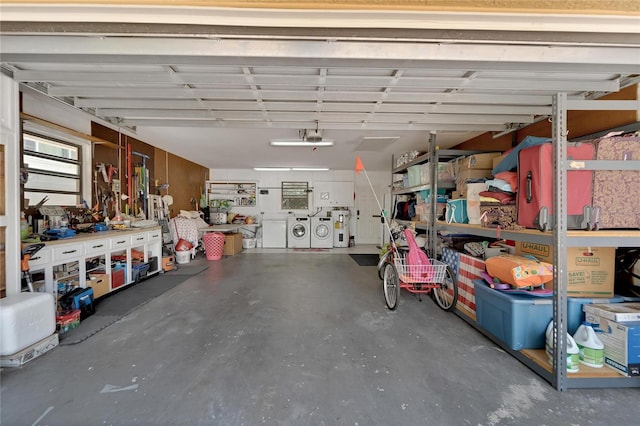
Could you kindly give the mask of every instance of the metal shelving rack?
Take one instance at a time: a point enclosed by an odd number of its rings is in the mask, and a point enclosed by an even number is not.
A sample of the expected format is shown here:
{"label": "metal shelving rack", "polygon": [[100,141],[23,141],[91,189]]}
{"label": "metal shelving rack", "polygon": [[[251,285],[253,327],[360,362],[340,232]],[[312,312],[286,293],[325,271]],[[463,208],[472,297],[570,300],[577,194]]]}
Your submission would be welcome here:
{"label": "metal shelving rack", "polygon": [[[392,168],[392,174],[401,173],[405,172],[411,166],[429,162],[437,165],[440,159],[452,159],[463,156],[467,156],[480,153],[489,152],[482,150],[437,150],[435,133],[431,133],[429,140],[429,152],[420,156],[409,162],[398,167]],[[392,196],[411,194],[422,190],[429,189],[432,197],[436,194],[439,188],[451,189],[455,189],[455,183],[441,182],[437,182],[437,167],[431,167],[430,174],[430,184],[426,184],[404,188],[394,189],[391,192]],[[436,198],[432,198],[430,205],[432,210],[430,215],[433,223],[430,225],[435,226],[435,219],[437,212]],[[429,228],[421,227],[416,222],[416,228],[426,230],[428,234],[434,228],[430,227]],[[431,253],[435,254],[435,243],[429,248]],[[399,223],[410,224],[410,221],[406,221],[398,220]],[[432,237],[428,241],[436,241]],[[392,165],[396,160],[392,158]]]}
{"label": "metal shelving rack", "polygon": [[[640,101],[567,100],[566,93],[559,93],[553,96],[553,124],[552,135],[554,150],[554,217],[559,218],[552,232],[542,232],[535,230],[507,231],[473,225],[437,223],[435,219],[437,184],[435,177],[435,168],[432,168],[431,205],[433,209],[429,223],[416,223],[416,228],[426,230],[429,236],[430,249],[435,253],[436,237],[438,229],[473,234],[488,237],[532,242],[554,246],[554,272],[553,317],[556,330],[554,344],[556,349],[553,366],[549,367],[543,350],[513,350],[497,338],[484,330],[479,329],[476,323],[461,312],[456,311],[459,316],[480,331],[537,374],[552,384],[555,389],[562,391],[572,388],[600,388],[604,387],[625,388],[640,387],[640,377],[625,377],[609,369],[590,369],[585,372],[568,375],[565,368],[557,368],[565,365],[566,355],[566,339],[559,337],[567,334],[567,248],[579,246],[637,246],[640,239],[640,230],[630,230],[568,231],[566,218],[567,204],[567,171],[578,168],[589,170],[640,170],[640,161],[611,161],[595,160],[576,163],[568,161],[566,157],[567,136],[567,110],[640,110]],[[436,147],[435,134],[430,134],[428,158],[436,164],[442,156],[465,155],[464,151],[446,150],[439,151]]]}

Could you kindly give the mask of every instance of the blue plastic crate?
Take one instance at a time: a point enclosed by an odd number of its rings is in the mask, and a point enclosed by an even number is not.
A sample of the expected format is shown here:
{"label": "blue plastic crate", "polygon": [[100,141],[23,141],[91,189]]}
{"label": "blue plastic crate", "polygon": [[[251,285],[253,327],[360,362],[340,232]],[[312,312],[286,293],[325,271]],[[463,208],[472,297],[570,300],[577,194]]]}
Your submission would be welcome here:
{"label": "blue plastic crate", "polygon": [[149,270],[150,266],[148,263],[133,263],[132,266],[132,281],[137,282],[145,278],[146,278],[147,274]]}
{"label": "blue plastic crate", "polygon": [[543,349],[545,345],[545,336],[546,328],[553,315],[552,298],[532,297],[531,296],[510,294],[493,289],[487,286],[483,280],[474,280],[476,315],[478,325],[509,346],[512,350],[531,349]]}
{"label": "blue plastic crate", "polygon": [[[482,280],[474,280],[474,286],[477,324],[507,344],[514,350],[527,349],[543,349],[545,345],[545,334],[546,328],[553,315],[553,301],[551,297],[545,298],[507,293],[492,289]],[[584,319],[583,305],[598,303],[619,303],[624,302],[624,298],[619,296],[612,298],[605,299],[597,298],[568,298],[567,309],[567,330],[572,336]]]}

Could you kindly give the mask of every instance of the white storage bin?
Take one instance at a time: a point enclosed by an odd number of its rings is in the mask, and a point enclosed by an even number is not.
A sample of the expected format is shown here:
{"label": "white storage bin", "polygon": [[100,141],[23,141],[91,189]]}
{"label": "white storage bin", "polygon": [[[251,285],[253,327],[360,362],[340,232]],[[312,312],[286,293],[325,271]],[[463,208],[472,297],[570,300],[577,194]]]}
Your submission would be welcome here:
{"label": "white storage bin", "polygon": [[56,322],[55,304],[51,293],[20,293],[0,299],[0,356],[11,355],[49,336],[55,332]]}

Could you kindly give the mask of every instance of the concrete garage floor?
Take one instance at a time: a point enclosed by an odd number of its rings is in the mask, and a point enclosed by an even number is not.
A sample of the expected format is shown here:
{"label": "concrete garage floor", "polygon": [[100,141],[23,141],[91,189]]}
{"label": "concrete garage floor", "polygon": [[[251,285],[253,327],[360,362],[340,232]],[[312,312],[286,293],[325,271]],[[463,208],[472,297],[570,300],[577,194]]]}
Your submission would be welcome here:
{"label": "concrete garage floor", "polygon": [[347,254],[290,252],[283,253],[255,250],[207,263],[211,266],[80,344],[59,347],[19,369],[2,370],[1,425],[361,425],[627,425],[638,424],[640,389],[576,389],[560,393],[455,315],[442,311],[429,299],[421,302],[404,292],[398,310],[390,313],[385,307],[375,267],[360,267]]}

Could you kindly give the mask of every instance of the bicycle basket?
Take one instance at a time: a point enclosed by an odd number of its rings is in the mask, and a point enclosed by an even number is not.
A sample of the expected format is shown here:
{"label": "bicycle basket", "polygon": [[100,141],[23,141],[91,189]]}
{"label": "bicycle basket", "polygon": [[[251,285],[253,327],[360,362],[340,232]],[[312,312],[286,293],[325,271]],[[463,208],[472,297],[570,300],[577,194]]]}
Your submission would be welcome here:
{"label": "bicycle basket", "polygon": [[431,265],[407,265],[404,258],[395,258],[394,262],[400,278],[404,283],[440,283],[444,282],[446,275],[447,264],[434,259],[429,259]]}

